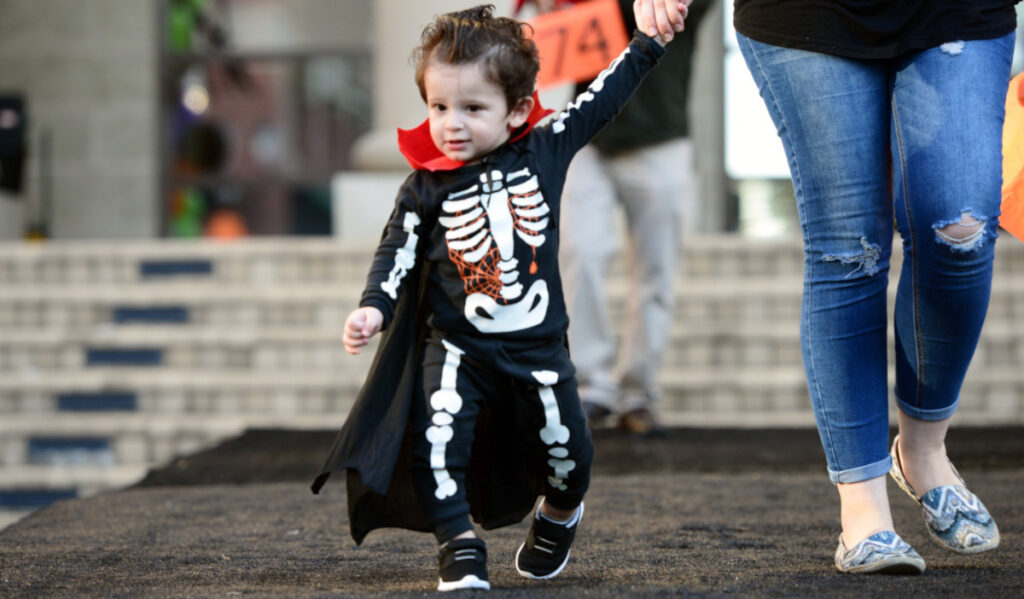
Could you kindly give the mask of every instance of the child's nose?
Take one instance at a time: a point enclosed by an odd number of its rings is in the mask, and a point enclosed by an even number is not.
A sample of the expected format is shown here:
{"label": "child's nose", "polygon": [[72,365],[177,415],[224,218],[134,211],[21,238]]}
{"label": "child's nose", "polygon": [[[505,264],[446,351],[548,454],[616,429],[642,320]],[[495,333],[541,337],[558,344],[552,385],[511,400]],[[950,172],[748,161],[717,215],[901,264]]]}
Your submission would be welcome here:
{"label": "child's nose", "polygon": [[446,126],[448,129],[455,130],[461,129],[463,126],[463,121],[461,117],[453,112],[449,114],[446,120]]}

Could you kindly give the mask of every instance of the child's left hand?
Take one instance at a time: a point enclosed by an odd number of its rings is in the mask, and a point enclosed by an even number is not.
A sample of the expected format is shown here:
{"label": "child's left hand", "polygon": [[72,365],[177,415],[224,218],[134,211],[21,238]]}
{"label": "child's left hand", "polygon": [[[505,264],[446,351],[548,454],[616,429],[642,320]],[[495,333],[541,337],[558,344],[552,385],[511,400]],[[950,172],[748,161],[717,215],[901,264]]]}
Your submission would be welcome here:
{"label": "child's left hand", "polygon": [[347,318],[344,326],[343,341],[346,350],[351,354],[359,354],[359,348],[366,345],[371,337],[380,331],[383,323],[383,314],[376,308],[368,306],[356,309]]}

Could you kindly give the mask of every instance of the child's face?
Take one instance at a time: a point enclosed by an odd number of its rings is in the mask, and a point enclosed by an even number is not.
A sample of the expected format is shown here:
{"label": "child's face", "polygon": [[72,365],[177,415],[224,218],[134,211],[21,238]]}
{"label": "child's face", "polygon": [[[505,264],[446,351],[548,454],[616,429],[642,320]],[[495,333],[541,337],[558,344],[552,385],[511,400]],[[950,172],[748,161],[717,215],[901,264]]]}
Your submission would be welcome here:
{"label": "child's face", "polygon": [[425,70],[423,79],[428,109],[431,138],[440,151],[450,159],[469,163],[479,159],[504,143],[509,137],[511,131],[525,123],[533,104],[531,97],[522,99],[510,111],[502,89],[486,77],[481,63],[452,64],[431,61]]}

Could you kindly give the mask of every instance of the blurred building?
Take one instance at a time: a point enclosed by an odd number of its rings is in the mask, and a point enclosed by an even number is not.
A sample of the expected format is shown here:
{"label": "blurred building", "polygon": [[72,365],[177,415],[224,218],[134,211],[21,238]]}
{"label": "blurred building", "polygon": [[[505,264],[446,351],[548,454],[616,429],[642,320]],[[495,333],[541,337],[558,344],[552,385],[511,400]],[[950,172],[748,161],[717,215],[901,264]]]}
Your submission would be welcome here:
{"label": "blurred building", "polygon": [[[58,239],[187,237],[206,233],[268,235],[331,234],[340,220],[332,205],[331,178],[337,173],[356,171],[408,171],[394,147],[394,128],[418,123],[424,113],[413,83],[409,56],[424,23],[437,13],[468,6],[466,1],[332,0],[5,0],[0,6],[0,97],[22,98],[26,112],[24,182],[17,190],[0,190],[0,238],[17,238],[26,233]],[[719,198],[728,197],[721,161],[721,26],[708,26],[703,37],[696,134],[702,146],[700,169],[708,206],[725,206]],[[374,202],[391,203],[394,177],[370,177]],[[692,228],[722,231],[735,219],[713,210]],[[357,212],[346,219],[352,231],[365,231]],[[557,105],[568,99],[556,89],[547,101]],[[512,1],[498,4],[498,13],[509,14]]]}
{"label": "blurred building", "polygon": [[[418,123],[423,114],[408,59],[423,24],[434,14],[470,5],[464,0],[289,0],[4,0],[0,5],[0,96],[23,103],[24,162],[18,188],[0,184],[0,239],[32,235],[63,239],[188,237],[204,235],[360,235],[371,238],[406,167],[394,146],[394,128]],[[701,193],[685,226],[694,232],[739,231],[748,236],[784,236],[794,233],[795,210],[781,147],[736,49],[731,27],[731,2],[717,5],[700,35],[692,112]],[[557,106],[567,100],[563,90],[548,90],[545,102]],[[514,2],[497,2],[499,13],[508,14]],[[1024,64],[1024,49],[1015,61],[1015,71]]]}
{"label": "blurred building", "polygon": [[199,235],[212,216],[223,210],[237,214],[246,232],[265,235],[330,233],[329,181],[333,172],[349,168],[352,142],[368,129],[372,113],[372,3],[361,0],[96,0],[6,0],[0,6],[0,97],[21,97],[28,113],[27,154],[22,187],[3,191],[0,236],[17,237],[27,230],[57,239],[144,238]]}

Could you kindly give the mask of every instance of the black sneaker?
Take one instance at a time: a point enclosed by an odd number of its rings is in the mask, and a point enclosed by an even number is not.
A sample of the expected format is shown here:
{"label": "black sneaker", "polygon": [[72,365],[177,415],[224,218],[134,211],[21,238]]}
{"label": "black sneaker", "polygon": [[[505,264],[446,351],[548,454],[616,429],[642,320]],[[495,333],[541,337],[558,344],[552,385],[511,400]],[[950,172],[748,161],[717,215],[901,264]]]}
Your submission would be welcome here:
{"label": "black sneaker", "polygon": [[568,561],[576,530],[583,514],[584,508],[582,502],[576,513],[568,524],[556,523],[541,516],[539,508],[525,542],[518,549],[515,560],[516,571],[523,577],[540,580],[551,579],[560,573]]}
{"label": "black sneaker", "polygon": [[453,539],[441,546],[438,557],[439,565],[439,591],[449,591],[463,589],[490,589],[486,567],[486,546],[483,540],[478,538]]}

